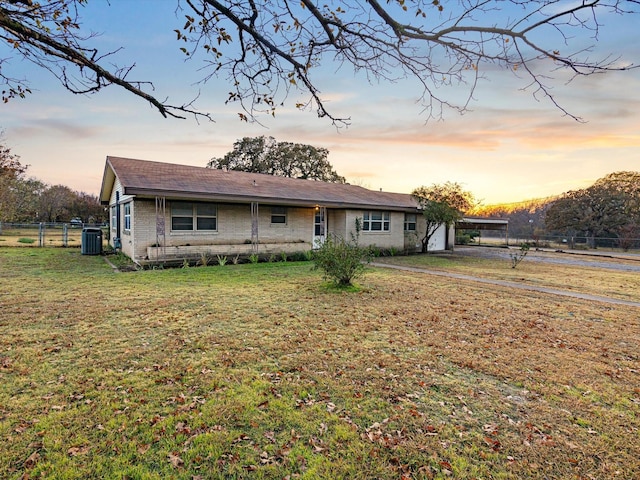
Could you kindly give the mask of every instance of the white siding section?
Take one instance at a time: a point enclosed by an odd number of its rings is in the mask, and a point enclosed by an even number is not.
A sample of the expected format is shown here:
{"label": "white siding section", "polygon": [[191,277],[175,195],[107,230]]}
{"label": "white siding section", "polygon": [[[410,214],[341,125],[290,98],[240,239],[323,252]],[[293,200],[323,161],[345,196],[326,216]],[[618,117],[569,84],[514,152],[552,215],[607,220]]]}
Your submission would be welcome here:
{"label": "white siding section", "polygon": [[[123,253],[131,258],[134,258],[134,248],[133,241],[131,236],[133,228],[135,228],[134,217],[135,207],[133,204],[133,196],[129,195],[126,196],[122,194],[123,187],[119,179],[116,176],[113,188],[110,195],[109,211],[110,219],[110,233],[108,242],[113,248],[115,245],[114,239],[119,236],[121,240],[121,248]],[[120,192],[119,205],[120,232],[116,232],[117,225],[111,221],[111,207],[116,204],[116,192]],[[127,232],[124,231],[124,204],[131,201],[131,231]]]}

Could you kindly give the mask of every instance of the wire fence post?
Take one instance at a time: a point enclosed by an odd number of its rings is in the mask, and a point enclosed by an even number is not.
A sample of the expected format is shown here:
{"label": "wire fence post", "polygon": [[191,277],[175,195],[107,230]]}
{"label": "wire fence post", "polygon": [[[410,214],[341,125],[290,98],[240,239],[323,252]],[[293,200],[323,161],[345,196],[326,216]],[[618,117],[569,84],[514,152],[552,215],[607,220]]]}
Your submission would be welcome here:
{"label": "wire fence post", "polygon": [[42,223],[39,223],[39,245],[40,247],[44,247],[45,229],[44,223],[40,222]]}
{"label": "wire fence post", "polygon": [[64,247],[68,247],[68,224],[65,223],[63,226],[62,233],[62,246]]}

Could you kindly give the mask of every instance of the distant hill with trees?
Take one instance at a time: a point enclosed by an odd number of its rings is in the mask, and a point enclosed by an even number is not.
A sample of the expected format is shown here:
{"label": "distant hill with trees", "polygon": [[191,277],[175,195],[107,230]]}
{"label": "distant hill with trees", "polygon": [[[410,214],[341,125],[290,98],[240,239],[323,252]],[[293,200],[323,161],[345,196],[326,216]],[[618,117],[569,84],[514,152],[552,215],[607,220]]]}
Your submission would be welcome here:
{"label": "distant hill with trees", "polygon": [[618,246],[624,249],[640,247],[640,172],[628,171],[621,171],[609,174],[595,181],[593,185],[583,189],[569,191],[557,196],[530,200],[516,203],[480,206],[467,214],[482,217],[505,218],[509,219],[509,234],[511,238],[529,238],[535,240],[543,236],[562,236],[572,247],[574,239],[581,238],[593,248],[602,245]]}
{"label": "distant hill with trees", "polygon": [[488,205],[480,205],[468,213],[468,215],[481,217],[494,218],[503,218],[509,220],[509,235],[513,238],[533,238],[546,232],[545,225],[545,216],[547,208],[560,197],[557,196],[549,197],[534,199],[511,203]]}
{"label": "distant hill with trees", "polygon": [[585,237],[590,247],[594,248],[612,238],[616,239],[616,244],[626,250],[640,243],[640,172],[623,171],[612,173],[598,180],[588,188],[567,192],[549,206],[545,215],[546,228],[549,233],[563,235],[570,239],[577,237]]}

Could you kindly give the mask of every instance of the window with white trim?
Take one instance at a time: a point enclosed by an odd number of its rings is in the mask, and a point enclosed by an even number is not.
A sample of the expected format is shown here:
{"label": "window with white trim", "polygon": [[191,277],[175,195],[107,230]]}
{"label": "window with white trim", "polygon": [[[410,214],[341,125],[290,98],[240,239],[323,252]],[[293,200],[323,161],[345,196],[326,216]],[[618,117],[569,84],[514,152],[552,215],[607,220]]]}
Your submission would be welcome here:
{"label": "window with white trim", "polygon": [[117,208],[119,208],[115,205],[111,205],[111,221],[110,228],[114,231],[117,227]]}
{"label": "window with white trim", "polygon": [[390,213],[381,211],[372,211],[368,212],[363,212],[363,219],[362,230],[367,232],[390,231]]}
{"label": "window with white trim", "polygon": [[131,202],[128,202],[124,204],[124,230],[127,231],[131,230]]}
{"label": "window with white trim", "polygon": [[273,206],[271,208],[271,224],[287,224],[287,207]]}
{"label": "window with white trim", "polygon": [[171,202],[171,231],[217,231],[217,204],[185,202]]}
{"label": "window with white trim", "polygon": [[404,231],[416,231],[416,229],[417,219],[416,221],[417,215],[414,213],[405,213],[404,226]]}

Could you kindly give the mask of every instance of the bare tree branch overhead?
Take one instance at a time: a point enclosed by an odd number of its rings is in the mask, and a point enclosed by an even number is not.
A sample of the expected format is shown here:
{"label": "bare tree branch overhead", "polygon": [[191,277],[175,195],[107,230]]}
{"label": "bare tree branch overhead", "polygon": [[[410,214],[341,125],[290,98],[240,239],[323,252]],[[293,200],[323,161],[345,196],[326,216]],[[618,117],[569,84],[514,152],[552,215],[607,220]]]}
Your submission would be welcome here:
{"label": "bare tree branch overhead", "polygon": [[[510,1],[462,0],[451,2],[412,0],[354,0],[350,2],[301,0],[242,0],[235,2],[211,0],[176,0],[177,48],[194,61],[194,70],[203,71],[203,84],[215,76],[227,80],[230,88],[222,100],[239,103],[241,120],[254,120],[263,114],[273,115],[292,93],[304,93],[306,100],[295,102],[298,109],[311,109],[338,126],[350,123],[348,117],[329,109],[323,90],[320,67],[348,69],[365,75],[368,80],[389,83],[410,78],[421,87],[421,99],[427,118],[440,118],[446,108],[466,112],[480,79],[499,74],[497,69],[523,77],[534,98],[545,99],[563,114],[578,120],[553,93],[553,86],[579,76],[637,68],[637,58],[627,58],[622,51],[599,51],[603,24],[613,16],[626,19],[640,11],[639,1],[593,0],[562,2],[556,0]],[[81,20],[91,16],[94,3],[87,0],[0,0],[0,41],[11,47],[12,56],[22,57],[53,73],[68,91],[78,94],[93,93],[114,84],[147,101],[165,117],[183,118],[187,115],[211,119],[209,113],[198,111],[193,100],[176,106],[154,92],[153,79],[133,80],[134,65],[117,66],[110,63],[116,51],[98,52],[93,32],[84,32]],[[0,85],[3,102],[31,93],[31,84],[11,70],[20,68],[9,59],[0,57]],[[462,85],[466,88],[462,101],[449,87]]]}

